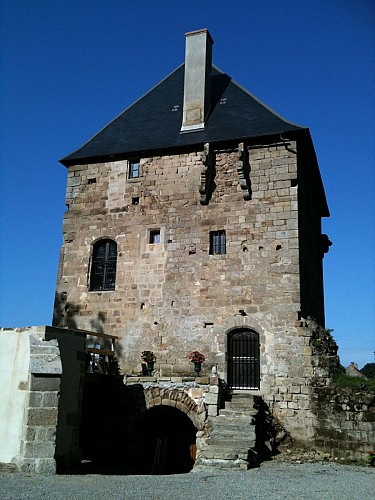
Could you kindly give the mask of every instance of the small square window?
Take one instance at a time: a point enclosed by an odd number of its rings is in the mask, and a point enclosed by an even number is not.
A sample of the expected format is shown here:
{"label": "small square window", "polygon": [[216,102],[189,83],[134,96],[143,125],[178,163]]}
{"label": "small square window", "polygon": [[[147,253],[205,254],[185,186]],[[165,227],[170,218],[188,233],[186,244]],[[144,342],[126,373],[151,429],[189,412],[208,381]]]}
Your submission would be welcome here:
{"label": "small square window", "polygon": [[222,254],[226,254],[226,237],[225,230],[221,230],[217,231],[211,231],[210,234],[210,247],[209,251],[210,255]]}
{"label": "small square window", "polygon": [[128,177],[130,179],[135,179],[140,177],[140,160],[138,159],[136,160],[129,160],[129,164]]}
{"label": "small square window", "polygon": [[160,231],[159,229],[157,230],[151,230],[150,232],[149,243],[152,244],[156,244],[160,243]]}

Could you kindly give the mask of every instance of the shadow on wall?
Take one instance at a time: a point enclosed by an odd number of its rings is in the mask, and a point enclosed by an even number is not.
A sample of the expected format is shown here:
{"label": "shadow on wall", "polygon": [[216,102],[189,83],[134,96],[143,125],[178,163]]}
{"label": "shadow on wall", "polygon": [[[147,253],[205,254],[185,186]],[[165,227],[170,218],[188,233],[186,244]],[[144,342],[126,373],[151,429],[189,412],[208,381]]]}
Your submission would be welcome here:
{"label": "shadow on wall", "polygon": [[[53,319],[52,324],[54,327],[67,328],[71,330],[79,330],[80,328],[77,322],[77,318],[80,314],[82,306],[68,301],[66,292],[56,293],[55,297]],[[111,335],[111,331],[105,331],[105,315],[103,312],[99,312],[96,317],[90,320],[90,331],[101,334],[107,334]],[[115,347],[116,356],[119,361],[123,358],[124,354],[123,347],[120,343],[116,342]],[[110,340],[106,339],[103,339],[99,342],[102,348],[110,348]]]}
{"label": "shadow on wall", "polygon": [[52,326],[58,327],[67,328],[74,330],[78,328],[75,316],[79,315],[80,310],[82,306],[71,303],[67,301],[67,292],[58,293],[58,291],[55,295],[54,309],[53,316]]}
{"label": "shadow on wall", "polygon": [[[66,291],[61,293],[56,293],[55,297],[53,319],[52,325],[56,327],[68,328],[72,330],[79,329],[76,318],[78,317],[83,306],[68,301]],[[95,331],[93,332],[104,334],[105,313],[99,312],[96,318],[90,319],[90,330]]]}

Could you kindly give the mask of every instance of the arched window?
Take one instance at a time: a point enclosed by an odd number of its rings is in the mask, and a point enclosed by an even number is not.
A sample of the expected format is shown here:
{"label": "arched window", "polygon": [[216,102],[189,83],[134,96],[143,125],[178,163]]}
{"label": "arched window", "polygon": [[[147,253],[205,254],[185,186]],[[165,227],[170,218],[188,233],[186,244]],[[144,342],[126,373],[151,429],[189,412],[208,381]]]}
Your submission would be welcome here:
{"label": "arched window", "polygon": [[258,332],[245,328],[241,328],[233,331],[228,334],[227,357],[228,364],[227,368],[228,372],[228,385],[230,389],[260,389],[260,383],[259,336]]}
{"label": "arched window", "polygon": [[107,239],[105,240],[100,240],[94,244],[93,249],[91,270],[90,277],[90,290],[94,291],[111,290],[115,290],[117,253],[117,244],[112,240]]}

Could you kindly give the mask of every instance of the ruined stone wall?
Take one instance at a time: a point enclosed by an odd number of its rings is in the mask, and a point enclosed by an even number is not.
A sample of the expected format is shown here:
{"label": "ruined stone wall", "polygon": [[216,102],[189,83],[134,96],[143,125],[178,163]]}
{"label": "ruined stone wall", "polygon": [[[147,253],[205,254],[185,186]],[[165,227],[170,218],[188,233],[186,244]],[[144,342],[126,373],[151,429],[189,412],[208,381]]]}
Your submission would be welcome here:
{"label": "ruined stone wall", "polygon": [[[57,290],[54,325],[98,331],[119,336],[119,360],[125,374],[141,373],[140,352],[148,348],[157,355],[156,369],[159,376],[191,374],[193,370],[187,358],[190,351],[197,349],[206,355],[205,371],[217,364],[219,377],[226,379],[226,335],[235,327],[249,327],[259,332],[261,348],[261,393],[291,425],[301,437],[306,437],[306,415],[310,421],[308,385],[313,371],[309,362],[309,337],[295,325],[300,309],[298,214],[298,188],[293,180],[297,175],[297,143],[291,142],[247,147],[244,161],[241,146],[207,152],[197,151],[141,159],[141,178],[127,179],[127,160],[69,167],[66,203],[69,208],[64,217],[64,247]],[[90,261],[93,243],[103,237],[115,239],[118,251],[116,289],[108,292],[89,292]],[[214,230],[226,230],[226,255],[209,255],[209,233]],[[149,230],[160,229],[161,244],[149,244]]]}
{"label": "ruined stone wall", "polygon": [[327,387],[316,387],[314,391],[313,404],[314,411],[317,416],[317,425],[315,443],[316,448],[324,451],[335,457],[360,460],[366,459],[368,451],[373,451],[375,440],[375,394],[364,391],[356,391],[351,388],[346,388],[332,385]]}

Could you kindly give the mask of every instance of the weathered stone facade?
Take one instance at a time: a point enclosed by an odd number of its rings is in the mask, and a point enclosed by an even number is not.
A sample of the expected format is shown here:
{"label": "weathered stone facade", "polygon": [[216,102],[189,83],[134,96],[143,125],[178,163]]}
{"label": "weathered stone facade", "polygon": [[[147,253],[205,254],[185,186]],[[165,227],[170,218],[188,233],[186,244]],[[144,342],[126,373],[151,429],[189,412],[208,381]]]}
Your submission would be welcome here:
{"label": "weathered stone facade", "polygon": [[[241,88],[211,64],[212,39],[206,29],[186,34],[186,66],[179,68],[78,150],[62,160],[68,171],[66,206],[63,228],[64,242],[61,254],[54,315],[54,326],[88,330],[118,336],[117,356],[123,373],[128,377],[142,374],[141,351],[152,350],[156,356],[156,377],[191,376],[193,368],[187,357],[191,351],[198,350],[206,356],[203,375],[207,375],[214,366],[218,376],[232,390],[247,390],[249,394],[260,396],[296,441],[312,442],[315,431],[315,417],[311,408],[311,381],[315,373],[310,331],[300,320],[311,315],[324,325],[322,258],[330,242],[321,232],[321,218],[329,215],[314,149],[308,130],[282,119]],[[236,334],[254,342],[239,355],[229,354]],[[232,379],[236,362],[240,366],[242,381],[238,385]],[[106,258],[97,264],[97,250],[101,246]],[[95,286],[97,267],[103,286]],[[253,369],[251,384],[243,381]],[[214,240],[223,246],[213,251]]]}
{"label": "weathered stone facade", "polygon": [[[241,146],[211,151],[214,158],[210,173],[211,198],[206,206],[200,202],[204,151],[200,150],[141,159],[141,176],[136,179],[127,179],[127,160],[69,167],[66,203],[68,207],[64,220],[64,247],[61,258],[55,310],[55,325],[106,332],[120,337],[119,359],[124,373],[135,374],[141,372],[140,351],[152,349],[157,357],[156,368],[161,376],[187,374],[192,372],[187,357],[190,351],[198,349],[207,356],[207,370],[217,364],[219,376],[226,380],[227,332],[239,327],[249,327],[259,333],[261,349],[261,394],[276,407],[281,418],[293,423],[294,433],[304,439],[313,435],[312,416],[306,417],[309,412],[309,380],[312,376],[310,335],[296,325],[302,307],[308,311],[308,304],[301,305],[299,202],[297,179],[308,175],[298,169],[306,168],[298,156],[298,140],[247,145],[251,199],[244,199],[238,158]],[[93,243],[101,238],[111,238],[116,241],[118,253],[115,291],[98,292],[89,290],[90,261]],[[209,255],[209,231],[226,230],[227,249],[225,255]],[[160,229],[161,243],[149,244],[149,230]],[[319,237],[318,233],[310,251],[318,251]],[[315,265],[321,276],[321,257]],[[320,220],[316,214],[316,226],[320,228]],[[322,310],[315,311],[316,315],[324,315]]]}

